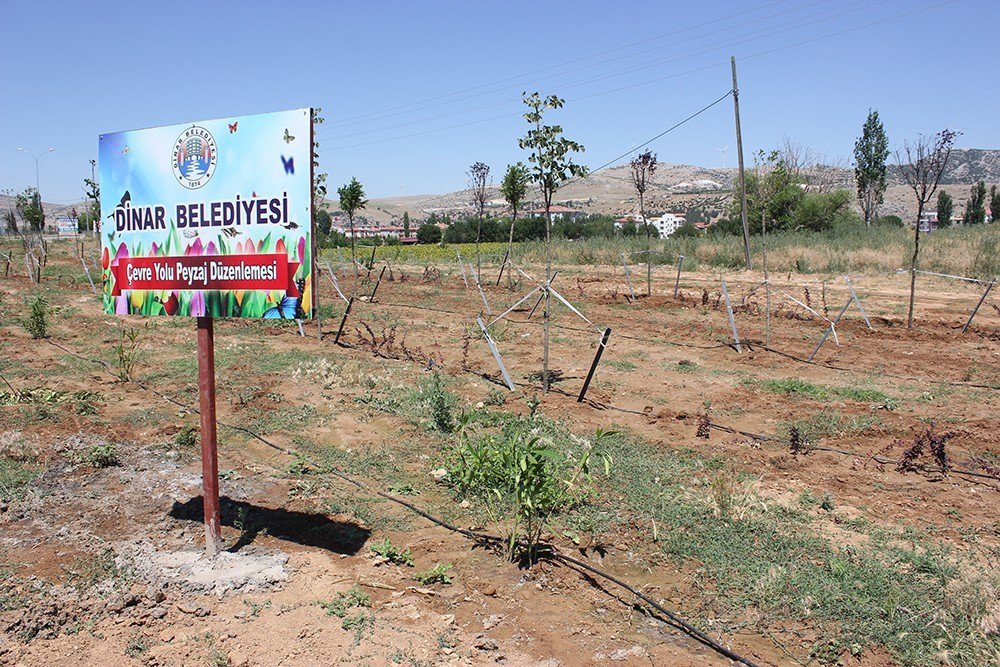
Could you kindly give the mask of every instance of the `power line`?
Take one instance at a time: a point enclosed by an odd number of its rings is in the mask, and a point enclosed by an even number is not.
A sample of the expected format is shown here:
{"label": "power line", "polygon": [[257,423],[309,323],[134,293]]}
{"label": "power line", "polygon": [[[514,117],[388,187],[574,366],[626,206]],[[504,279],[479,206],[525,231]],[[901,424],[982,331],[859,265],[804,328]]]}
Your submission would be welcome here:
{"label": "power line", "polygon": [[[871,8],[873,3],[868,0],[855,0],[840,8],[860,5],[862,6],[833,13],[828,9],[787,22],[769,26],[741,35],[736,35],[695,51],[680,51],[667,58],[615,70],[559,85],[560,89],[564,90],[655,67],[733,47],[737,45],[797,30],[810,25]],[[318,133],[316,139],[329,140],[342,140],[430,122],[474,112],[520,102],[520,97],[493,101],[484,104],[384,127],[337,135]],[[623,58],[619,58],[540,78],[529,84],[534,87],[540,82],[582,70],[604,65]],[[677,44],[705,37],[708,33],[673,43]],[[876,0],[875,4],[883,4],[889,0]],[[328,128],[326,132],[335,132],[337,128]],[[493,91],[467,97],[476,97]],[[812,20],[802,22],[803,18]],[[431,106],[441,106],[445,103]]]}
{"label": "power line", "polygon": [[375,116],[384,117],[379,115],[454,96],[463,95],[470,92],[535,75],[544,72],[623,50],[665,38],[755,12],[777,5],[782,4],[789,0],[777,0],[767,4],[694,25],[679,29],[610,49],[573,59],[562,63],[482,84],[472,87],[377,111],[346,118],[333,124],[343,126],[354,120]]}
{"label": "power line", "polygon": [[[881,19],[779,47],[740,56],[742,60],[768,55],[785,50],[889,22],[951,3],[956,0],[945,0],[945,1]],[[498,115],[476,120],[393,137],[321,149],[320,153],[336,150],[342,150],[401,140],[497,120],[510,117],[509,113]],[[631,84],[571,99],[571,101],[583,100],[645,86],[681,76],[727,65],[728,61],[724,61]],[[580,82],[571,85],[580,85]]]}

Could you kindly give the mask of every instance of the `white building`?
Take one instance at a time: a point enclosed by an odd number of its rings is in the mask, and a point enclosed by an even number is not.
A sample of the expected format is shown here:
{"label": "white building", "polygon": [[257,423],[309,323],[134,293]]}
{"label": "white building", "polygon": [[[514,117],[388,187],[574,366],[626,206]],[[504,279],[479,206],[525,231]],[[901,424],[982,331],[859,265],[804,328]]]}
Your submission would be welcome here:
{"label": "white building", "polygon": [[661,238],[667,237],[671,235],[684,225],[686,221],[684,215],[680,213],[665,213],[658,218],[649,220],[649,223],[656,228]]}

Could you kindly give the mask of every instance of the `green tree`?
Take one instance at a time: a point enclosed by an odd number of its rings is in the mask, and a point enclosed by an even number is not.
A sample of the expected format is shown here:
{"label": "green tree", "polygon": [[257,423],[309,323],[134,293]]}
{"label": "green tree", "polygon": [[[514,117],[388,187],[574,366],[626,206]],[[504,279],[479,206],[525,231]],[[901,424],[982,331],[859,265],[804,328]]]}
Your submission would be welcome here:
{"label": "green tree", "polygon": [[888,139],[877,111],[870,110],[862,129],[862,135],[857,139],[854,150],[855,162],[855,178],[859,202],[862,210],[866,227],[870,227],[872,221],[876,219],[879,206],[882,204],[887,184],[887,173],[886,162],[889,155]]}
{"label": "green tree", "polygon": [[96,160],[92,159],[89,161],[92,168],[92,173],[91,178],[84,178],[84,192],[88,205],[87,209],[80,218],[80,222],[84,227],[84,229],[97,231],[100,227],[101,214],[100,203],[100,187],[96,180]]}
{"label": "green tree", "polygon": [[647,297],[651,295],[651,279],[652,265],[651,261],[652,251],[651,240],[652,236],[651,231],[652,226],[648,224],[645,213],[644,196],[650,181],[654,177],[657,164],[656,154],[650,151],[646,151],[633,159],[630,163],[630,172],[631,180],[639,201],[639,209],[647,241],[646,257],[647,269]]}
{"label": "green tree", "polygon": [[998,222],[1000,214],[1000,192],[998,192],[997,185],[992,185],[990,191],[990,211],[991,221],[994,223]]}
{"label": "green tree", "polygon": [[315,212],[316,228],[318,233],[323,237],[329,236],[332,228],[332,216],[326,208],[320,208]]}
{"label": "green tree", "polygon": [[543,391],[548,392],[550,382],[548,369],[549,345],[549,330],[551,291],[549,285],[551,278],[551,207],[553,195],[561,185],[571,178],[586,176],[587,167],[573,163],[572,154],[585,151],[583,145],[562,136],[563,130],[560,125],[543,125],[543,118],[546,111],[562,108],[565,101],[554,94],[544,98],[536,91],[529,95],[525,92],[523,100],[530,110],[523,115],[531,127],[523,138],[519,139],[519,147],[530,151],[529,156],[531,180],[538,185],[545,209],[546,277],[543,322]]}
{"label": "green tree", "polygon": [[410,218],[407,212],[404,211],[402,223],[404,238],[408,238],[410,235]]}
{"label": "green tree", "polygon": [[340,207],[348,216],[350,229],[352,260],[356,268],[357,267],[355,233],[354,224],[354,216],[356,211],[364,209],[368,202],[361,184],[356,178],[352,177],[351,181],[338,189]]}
{"label": "green tree", "polygon": [[29,187],[15,196],[15,209],[18,215],[28,226],[31,231],[40,232],[44,229],[44,212],[38,192],[35,188]]}
{"label": "green tree", "polygon": [[442,238],[442,233],[437,224],[429,222],[425,222],[418,228],[416,236],[419,244],[435,244],[440,242]]}
{"label": "green tree", "polygon": [[984,181],[980,181],[972,186],[963,217],[963,224],[968,225],[982,224],[985,223],[986,213],[986,199],[987,191]]}
{"label": "green tree", "polygon": [[[500,193],[511,210],[511,217],[508,238],[508,246],[503,266],[511,258],[515,223],[518,211],[525,198],[530,175],[526,166],[521,161],[513,165],[509,165],[500,186]],[[498,284],[500,278],[498,274]]]}
{"label": "green tree", "polygon": [[937,205],[937,211],[938,225],[942,228],[952,226],[952,217],[954,208],[953,197],[943,190],[938,194]]}

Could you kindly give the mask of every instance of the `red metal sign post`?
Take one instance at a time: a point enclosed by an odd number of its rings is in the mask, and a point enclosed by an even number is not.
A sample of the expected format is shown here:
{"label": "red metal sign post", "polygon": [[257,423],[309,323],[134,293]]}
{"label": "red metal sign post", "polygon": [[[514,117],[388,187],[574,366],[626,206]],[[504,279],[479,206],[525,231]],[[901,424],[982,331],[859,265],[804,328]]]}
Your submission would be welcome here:
{"label": "red metal sign post", "polygon": [[203,502],[206,537],[206,552],[210,557],[216,554],[222,549],[220,514],[216,425],[216,405],[213,318],[201,316],[197,318],[198,359],[199,373],[198,377],[199,391],[203,486]]}

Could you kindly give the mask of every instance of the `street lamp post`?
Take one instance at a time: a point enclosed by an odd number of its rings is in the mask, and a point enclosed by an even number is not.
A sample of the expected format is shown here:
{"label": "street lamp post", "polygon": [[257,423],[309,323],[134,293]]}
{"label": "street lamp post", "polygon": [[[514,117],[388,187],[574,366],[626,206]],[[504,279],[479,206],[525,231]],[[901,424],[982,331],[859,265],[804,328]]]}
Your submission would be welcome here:
{"label": "street lamp post", "polygon": [[[51,148],[37,155],[21,147],[18,147],[18,151],[24,152],[34,158],[36,165],[36,194],[39,211],[42,211],[42,202],[40,194],[39,163],[40,158],[48,153],[53,152],[56,148]],[[42,232],[45,226],[44,213],[42,213]]]}

